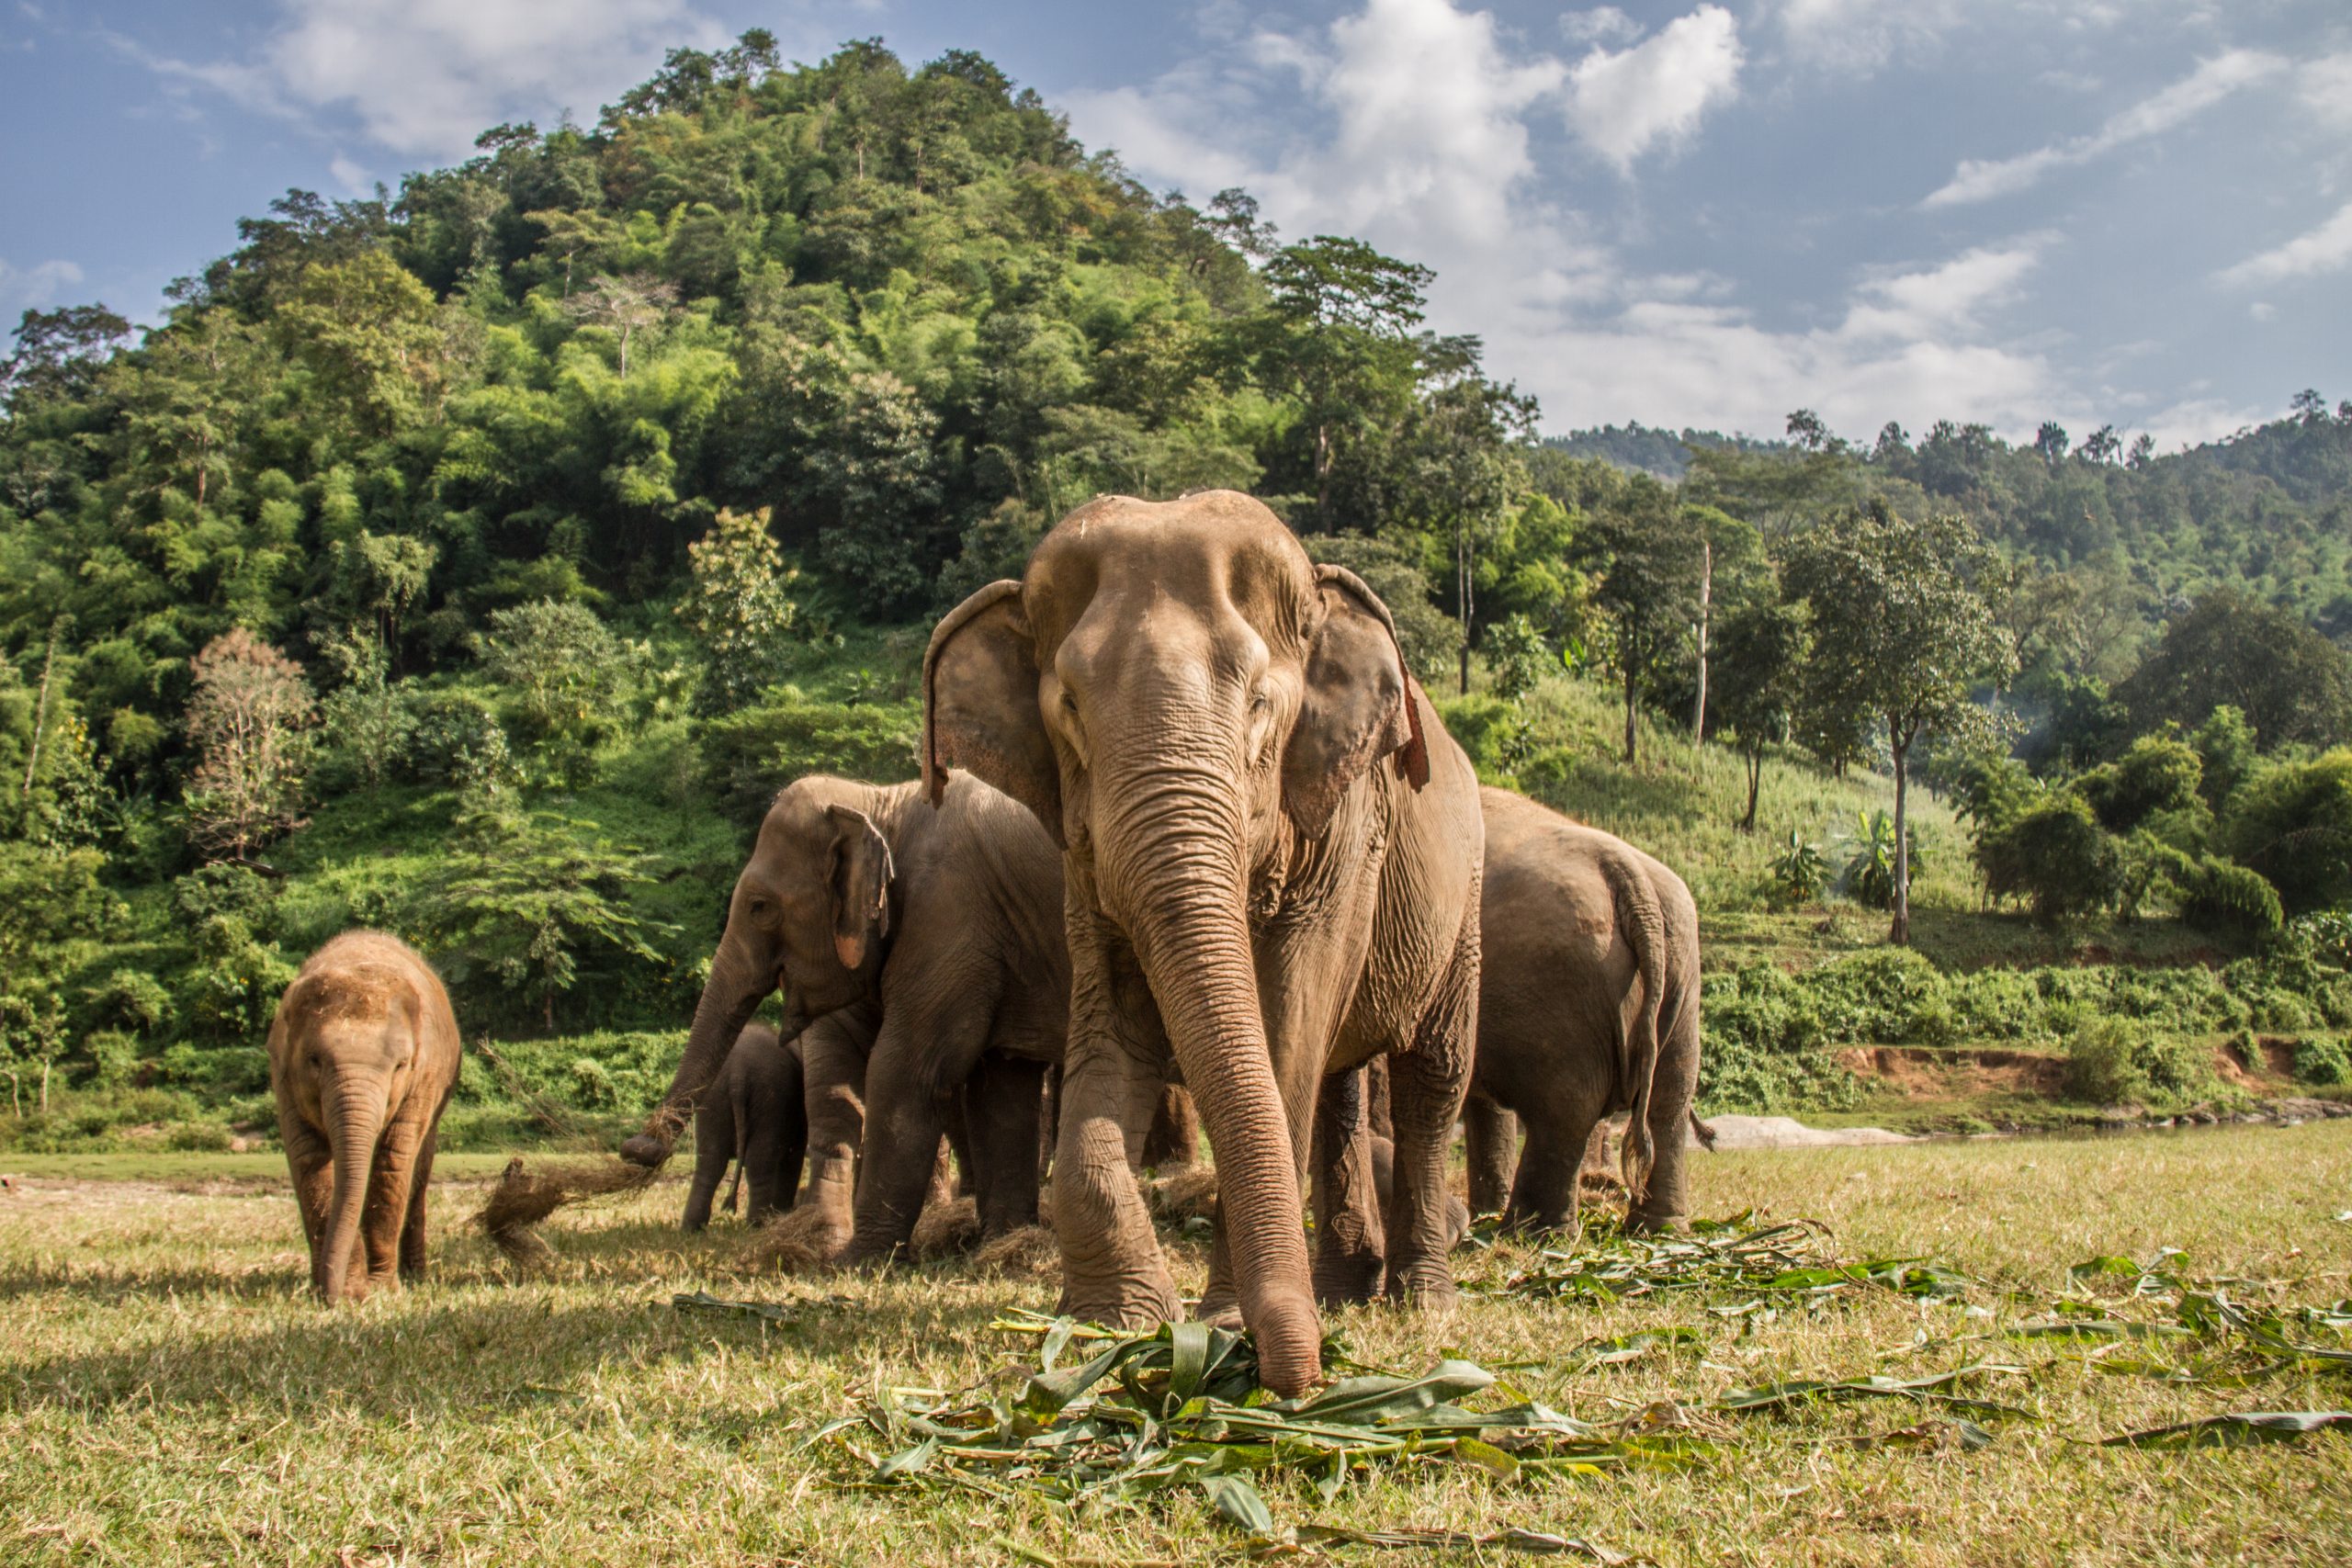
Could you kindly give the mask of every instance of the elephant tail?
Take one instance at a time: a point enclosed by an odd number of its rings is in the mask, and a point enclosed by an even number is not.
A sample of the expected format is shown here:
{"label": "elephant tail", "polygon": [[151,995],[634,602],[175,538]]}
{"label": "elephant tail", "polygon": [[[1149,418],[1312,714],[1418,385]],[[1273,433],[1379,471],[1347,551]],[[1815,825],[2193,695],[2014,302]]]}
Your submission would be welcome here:
{"label": "elephant tail", "polygon": [[1659,1056],[1661,1016],[1665,998],[1668,936],[1665,916],[1654,885],[1638,862],[1625,854],[1611,854],[1607,863],[1620,931],[1634,953],[1641,991],[1633,1024],[1620,1035],[1618,1071],[1620,1089],[1631,1111],[1620,1166],[1633,1204],[1645,1201],[1657,1151],[1648,1118],[1656,1067]]}

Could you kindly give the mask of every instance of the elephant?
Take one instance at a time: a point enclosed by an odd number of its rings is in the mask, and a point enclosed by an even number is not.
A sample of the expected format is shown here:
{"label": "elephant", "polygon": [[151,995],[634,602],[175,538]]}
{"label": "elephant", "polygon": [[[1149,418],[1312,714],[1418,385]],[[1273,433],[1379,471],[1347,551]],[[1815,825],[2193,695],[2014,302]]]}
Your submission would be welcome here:
{"label": "elephant", "polygon": [[781,987],[798,1033],[806,1092],[809,1172],[800,1208],[814,1213],[802,1243],[819,1261],[876,1262],[907,1250],[926,1196],[953,1095],[961,1094],[981,1233],[989,1237],[1035,1222],[1042,1074],[1062,1056],[1069,986],[1057,849],[1027,811],[973,777],[958,778],[940,810],[925,805],[915,783],[882,786],[811,774],[778,794],[731,895],[726,926],[670,1089],[621,1153],[638,1165],[662,1164],[753,1010]]}
{"label": "elephant", "polygon": [[461,1040],[446,989],[427,963],[396,937],[372,931],[352,931],[331,939],[306,961],[281,998],[266,1038],[270,1082],[310,1255],[312,1291],[325,1303],[363,1299],[371,1288],[422,1278],[426,1263],[426,1199],[439,1120],[458,1079]]}
{"label": "elephant", "polygon": [[[681,1226],[686,1233],[701,1232],[708,1224],[715,1195],[731,1163],[735,1167],[737,1188],[749,1186],[746,1223],[758,1225],[773,1212],[791,1207],[798,1187],[808,1140],[808,1121],[799,1037],[783,1042],[772,1026],[754,1021],[738,1037],[714,1088],[695,1111],[695,1167]],[[727,1209],[735,1211],[735,1194],[730,1190]]]}
{"label": "elephant", "polygon": [[[1668,868],[1622,840],[1507,790],[1482,789],[1487,850],[1483,920],[1485,936],[1476,1060],[1464,1117],[1473,1211],[1504,1213],[1507,1223],[1541,1229],[1572,1227],[1577,1222],[1578,1175],[1611,1111],[1629,1113],[1620,1165],[1630,1202],[1628,1227],[1645,1231],[1676,1225],[1687,1213],[1685,1122],[1710,1136],[1692,1112],[1700,1066],[1700,948],[1696,907],[1685,884]],[[1517,1122],[1526,1123],[1526,1148],[1520,1153]]]}
{"label": "elephant", "polygon": [[[1312,563],[1295,536],[1262,502],[1231,491],[1204,491],[1166,503],[1102,496],[1063,517],[1035,547],[1022,578],[983,587],[937,624],[924,658],[924,789],[945,810],[960,765],[1026,807],[1062,849],[1071,994],[1052,1204],[1069,1314],[1133,1326],[1175,1316],[1180,1301],[1132,1172],[1171,1063],[1199,1107],[1222,1188],[1201,1316],[1255,1333],[1266,1387],[1296,1393],[1320,1377],[1318,1299],[1366,1295],[1384,1277],[1392,1297],[1431,1307],[1454,1299],[1445,1234],[1444,1160],[1470,1070],[1477,995],[1481,831],[1475,773],[1408,671],[1386,606],[1351,572]],[[1383,1053],[1392,1059],[1396,1184],[1384,1215],[1372,1193],[1369,1141],[1359,1123],[1317,1187],[1318,1256],[1307,1258],[1303,1201],[1323,1078]]]}

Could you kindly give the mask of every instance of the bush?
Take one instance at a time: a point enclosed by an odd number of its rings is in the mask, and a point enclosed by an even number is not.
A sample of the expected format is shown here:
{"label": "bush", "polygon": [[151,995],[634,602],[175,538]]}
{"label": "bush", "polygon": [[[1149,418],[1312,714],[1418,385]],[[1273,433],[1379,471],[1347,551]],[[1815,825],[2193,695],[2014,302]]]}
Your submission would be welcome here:
{"label": "bush", "polygon": [[173,1151],[213,1153],[229,1151],[232,1134],[224,1125],[214,1122],[183,1122],[170,1126],[165,1134],[165,1146]]}
{"label": "bush", "polygon": [[2152,1032],[2143,1025],[2119,1018],[2102,1017],[2089,1020],[2069,1039],[2067,1050],[2067,1089],[2077,1100],[2110,1106],[2135,1103],[2159,1106],[2211,1094],[2217,1088],[2205,1047],[2196,1039]]}
{"label": "bush", "polygon": [[2244,866],[2208,856],[2196,863],[2182,889],[2181,918],[2199,930],[2257,940],[2281,930],[2283,916],[2279,893],[2262,875]]}
{"label": "bush", "polygon": [[2267,877],[2285,911],[2297,914],[2352,903],[2352,749],[2338,748],[2311,761],[2281,763],[2261,772],[2234,792],[2220,840],[2237,862]]}
{"label": "bush", "polygon": [[1534,760],[1532,733],[1528,720],[1518,705],[1486,694],[1451,699],[1441,705],[1441,716],[1446,728],[1471,760],[1482,781],[1491,783],[1510,778],[1520,767]]}
{"label": "bush", "polygon": [[2114,838],[2100,827],[2088,802],[2070,793],[2044,798],[2003,826],[1981,832],[1974,854],[1992,897],[2021,897],[2030,904],[2037,919],[2049,924],[2106,905],[2116,897],[2121,886],[2122,857]]}
{"label": "bush", "polygon": [[2313,1035],[2298,1040],[2294,1050],[2293,1071],[2296,1081],[2316,1087],[2338,1087],[2352,1085],[2352,1052],[2347,1052],[2345,1041],[2339,1036]]}
{"label": "bush", "polygon": [[1860,1085],[1831,1054],[1819,1003],[1803,976],[1790,976],[1770,964],[1757,962],[1726,974],[1706,975],[1700,1100],[1712,1110],[1776,1111],[1804,1109],[1838,1109],[1853,1102]]}
{"label": "bush", "polygon": [[1827,881],[1827,867],[1817,847],[1803,839],[1796,829],[1790,829],[1784,847],[1775,853],[1770,869],[1774,893],[1783,902],[1806,905],[1817,900]]}
{"label": "bush", "polygon": [[2115,833],[2128,833],[2157,813],[2184,810],[2198,803],[2203,766],[2199,754],[2187,743],[2165,736],[2142,736],[2119,760],[2090,771],[2076,781],[2073,788],[2087,802],[2101,826]]}
{"label": "bush", "polygon": [[849,705],[805,700],[797,692],[785,687],[778,701],[713,719],[702,738],[706,779],[727,818],[752,832],[778,790],[805,774],[820,772],[888,784],[915,777],[922,716],[917,704]]}

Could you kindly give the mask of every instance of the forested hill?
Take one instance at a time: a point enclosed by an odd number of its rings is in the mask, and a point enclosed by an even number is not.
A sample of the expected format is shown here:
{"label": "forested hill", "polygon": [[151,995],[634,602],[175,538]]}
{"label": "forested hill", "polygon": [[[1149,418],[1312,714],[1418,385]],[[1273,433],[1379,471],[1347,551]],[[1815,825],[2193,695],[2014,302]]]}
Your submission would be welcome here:
{"label": "forested hill", "polygon": [[1804,410],[1791,415],[1788,442],[1764,442],[1702,432],[1609,426],[1550,439],[1545,446],[1623,468],[1696,482],[1737,511],[1809,513],[1839,501],[1884,493],[1903,507],[1961,511],[1987,536],[2050,567],[2078,574],[2118,609],[2120,651],[2211,587],[2234,587],[2295,612],[2340,641],[2352,635],[2352,400],[2330,410],[2316,391],[2303,391],[2287,417],[2192,448],[2160,456],[2144,436],[2127,448],[2110,426],[2076,434],[2046,422],[2031,445],[2011,446],[1983,425],[1940,422],[1917,437],[1890,423],[1867,446],[1840,440]]}

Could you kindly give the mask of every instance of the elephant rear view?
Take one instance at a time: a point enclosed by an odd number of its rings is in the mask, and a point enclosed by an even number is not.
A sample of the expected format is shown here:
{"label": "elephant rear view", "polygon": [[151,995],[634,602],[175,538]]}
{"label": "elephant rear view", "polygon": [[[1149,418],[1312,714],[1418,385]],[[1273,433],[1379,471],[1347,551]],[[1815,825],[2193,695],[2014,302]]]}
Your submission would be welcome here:
{"label": "elephant rear view", "polygon": [[[1487,833],[1487,875],[1483,892],[1485,946],[1476,1068],[1465,1112],[1473,1210],[1542,1228],[1569,1227],[1577,1218],[1579,1167],[1600,1121],[1615,1111],[1629,1112],[1622,1165],[1634,1229],[1674,1224],[1687,1210],[1683,1156],[1700,1066],[1700,946],[1695,904],[1679,876],[1621,840],[1505,790],[1481,790]],[[1513,1115],[1526,1126],[1526,1151],[1520,1155]]]}
{"label": "elephant rear view", "polygon": [[279,1003],[267,1040],[272,1089],[311,1256],[312,1289],[325,1302],[362,1298],[370,1288],[422,1276],[425,1260],[425,1203],[438,1122],[456,1083],[460,1052],[459,1033],[445,988],[430,966],[406,944],[385,933],[357,930],[330,940],[304,964]]}

